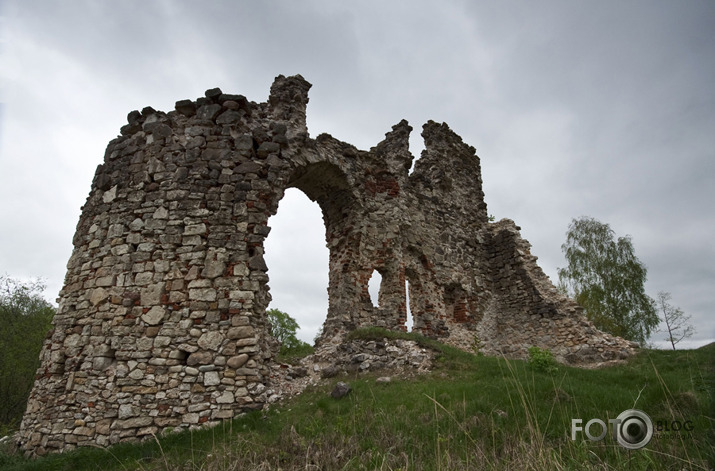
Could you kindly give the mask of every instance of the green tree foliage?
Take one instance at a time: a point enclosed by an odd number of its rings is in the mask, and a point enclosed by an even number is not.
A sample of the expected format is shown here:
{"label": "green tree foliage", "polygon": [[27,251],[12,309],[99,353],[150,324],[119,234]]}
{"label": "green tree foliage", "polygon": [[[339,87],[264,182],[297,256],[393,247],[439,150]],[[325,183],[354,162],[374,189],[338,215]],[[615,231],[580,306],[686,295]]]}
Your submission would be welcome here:
{"label": "green tree foliage", "polygon": [[271,335],[281,343],[281,355],[293,350],[300,349],[309,345],[296,337],[296,332],[299,327],[298,322],[288,314],[277,309],[271,309],[267,311],[268,320],[271,327]]}
{"label": "green tree foliage", "polygon": [[615,234],[609,225],[592,218],[583,217],[572,220],[567,233],[567,241],[561,246],[569,266],[558,270],[561,288],[571,295],[585,310],[589,319],[601,330],[637,342],[643,345],[659,323],[654,301],[644,292],[647,270],[635,255],[630,236],[620,237],[615,241]]}
{"label": "green tree foliage", "polygon": [[34,381],[36,371],[39,366],[39,354],[45,337],[51,326],[51,321],[55,311],[51,304],[40,296],[46,287],[38,281],[24,283],[10,278],[0,276],[0,431],[16,428],[24,413],[27,400]]}

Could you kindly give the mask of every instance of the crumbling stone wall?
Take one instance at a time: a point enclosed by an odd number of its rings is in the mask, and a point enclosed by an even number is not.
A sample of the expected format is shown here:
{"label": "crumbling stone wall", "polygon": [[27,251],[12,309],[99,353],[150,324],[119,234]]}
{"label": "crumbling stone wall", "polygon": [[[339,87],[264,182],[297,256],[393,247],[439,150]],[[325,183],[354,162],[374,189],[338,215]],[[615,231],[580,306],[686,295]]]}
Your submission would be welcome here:
{"label": "crumbling stone wall", "polygon": [[[551,349],[563,361],[573,363],[604,361],[629,355],[631,344],[595,330],[574,302],[558,294],[529,253],[529,246],[511,220],[489,223],[482,187],[479,157],[445,124],[429,122],[422,128],[426,149],[414,165],[407,141],[412,128],[403,120],[378,145],[366,152],[325,134],[310,139],[305,120],[310,85],[301,77],[277,77],[265,104],[212,89],[196,101],[182,100],[168,114],[149,108],[131,112],[120,136],[109,143],[81,214],[53,329],[45,343],[37,376],[19,436],[23,450],[36,455],[83,445],[107,445],[173,428],[212,424],[246,410],[263,407],[270,375],[271,351],[265,311],[270,299],[263,243],[270,230],[268,223],[287,188],[296,187],[321,206],[330,255],[329,304],[321,341],[338,343],[345,332],[365,325],[405,330],[408,285],[414,330],[469,349],[477,338],[486,353],[523,357],[531,344]],[[382,277],[378,306],[373,306],[366,286],[376,270]]]}

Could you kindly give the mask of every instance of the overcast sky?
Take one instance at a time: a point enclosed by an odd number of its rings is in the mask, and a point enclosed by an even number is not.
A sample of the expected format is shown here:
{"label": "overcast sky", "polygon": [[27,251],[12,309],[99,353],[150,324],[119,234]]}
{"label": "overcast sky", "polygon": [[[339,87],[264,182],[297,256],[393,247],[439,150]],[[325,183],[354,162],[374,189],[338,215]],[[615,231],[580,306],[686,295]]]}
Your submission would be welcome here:
{"label": "overcast sky", "polygon": [[[19,278],[41,277],[48,283],[47,297],[54,299],[61,288],[76,223],[108,141],[118,135],[129,111],[147,106],[170,112],[178,99],[197,98],[213,87],[265,102],[274,76],[300,74],[313,84],[307,116],[311,137],[324,132],[367,150],[404,117],[413,126],[412,153],[417,157],[423,147],[419,133],[427,119],[448,123],[480,155],[489,214],[515,220],[547,275],[557,281],[557,267],[566,266],[560,247],[571,219],[587,215],[609,224],[618,236],[631,235],[638,258],[648,267],[647,292],[670,291],[673,303],[690,315],[697,330],[692,346],[715,340],[715,212],[715,1],[668,1],[362,1],[66,1],[0,0],[0,273]],[[297,190],[291,190],[269,223],[274,229],[266,243],[273,306],[298,318],[302,339],[311,341],[326,315],[328,257],[319,207]]]}

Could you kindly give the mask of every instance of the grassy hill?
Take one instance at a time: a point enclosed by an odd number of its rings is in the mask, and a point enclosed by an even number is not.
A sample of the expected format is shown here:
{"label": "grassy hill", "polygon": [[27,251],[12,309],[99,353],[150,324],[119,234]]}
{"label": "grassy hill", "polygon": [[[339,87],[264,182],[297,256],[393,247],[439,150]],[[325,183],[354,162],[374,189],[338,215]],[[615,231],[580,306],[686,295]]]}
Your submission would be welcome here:
{"label": "grassy hill", "polygon": [[[706,470],[715,467],[713,424],[715,380],[715,343],[696,350],[670,351],[645,350],[622,365],[598,370],[578,369],[559,365],[555,371],[540,364],[474,355],[420,338],[440,352],[436,368],[428,374],[401,378],[394,375],[389,383],[377,383],[374,375],[345,376],[328,380],[266,411],[251,413],[212,429],[169,434],[140,444],[123,444],[107,449],[87,449],[31,460],[0,451],[0,470],[279,470],[459,470],[463,469],[510,470]],[[650,415],[656,432],[645,448],[631,451],[617,444],[610,432],[600,441],[589,441],[583,432],[577,432],[575,442],[571,437],[572,419],[583,419],[582,426],[592,419],[600,419],[607,423],[626,409],[639,409]],[[347,381],[353,389],[346,398],[331,399],[330,392],[337,381]],[[387,335],[373,330],[361,333],[366,337]],[[590,433],[597,436],[601,429],[594,425]]]}

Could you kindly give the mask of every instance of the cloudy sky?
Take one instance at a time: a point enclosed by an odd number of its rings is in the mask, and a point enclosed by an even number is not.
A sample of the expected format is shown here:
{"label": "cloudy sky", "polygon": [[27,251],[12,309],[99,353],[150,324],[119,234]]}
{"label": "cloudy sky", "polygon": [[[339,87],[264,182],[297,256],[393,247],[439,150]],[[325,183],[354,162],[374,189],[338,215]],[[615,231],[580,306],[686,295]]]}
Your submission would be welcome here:
{"label": "cloudy sky", "polygon": [[[54,298],[61,288],[74,230],[97,164],[101,164],[106,143],[117,135],[129,111],[149,106],[169,112],[177,100],[201,96],[212,87],[265,102],[274,76],[301,74],[312,84],[307,122],[312,137],[324,132],[367,150],[404,117],[415,129],[410,143],[415,157],[423,149],[419,132],[428,119],[446,122],[480,155],[489,214],[516,220],[552,281],[565,262],[560,247],[571,218],[589,215],[609,224],[618,236],[631,235],[637,255],[648,267],[647,292],[670,291],[673,303],[690,315],[697,330],[692,346],[715,340],[715,212],[715,2],[709,1],[423,1],[211,1],[131,0],[119,2],[80,0],[54,1],[0,0],[0,273],[19,278],[41,277],[48,283],[47,297]],[[310,342],[327,311],[327,252],[319,207],[294,189],[282,201],[266,246],[274,307],[291,313],[303,327],[299,335]]]}

